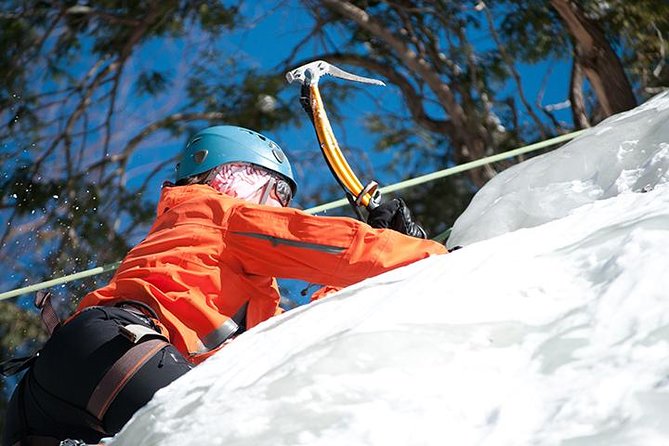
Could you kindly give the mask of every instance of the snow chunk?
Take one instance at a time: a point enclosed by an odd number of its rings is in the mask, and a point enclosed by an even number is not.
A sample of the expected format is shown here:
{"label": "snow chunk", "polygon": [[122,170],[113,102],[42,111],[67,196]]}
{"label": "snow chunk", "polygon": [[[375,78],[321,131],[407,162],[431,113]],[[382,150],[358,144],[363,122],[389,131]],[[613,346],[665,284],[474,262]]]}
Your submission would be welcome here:
{"label": "snow chunk", "polygon": [[643,192],[669,181],[669,92],[665,92],[633,110],[611,117],[561,148],[514,166],[496,176],[478,192],[467,209],[455,223],[448,244],[452,246],[463,246],[522,228],[532,227],[564,217],[577,208],[591,202],[612,197],[622,193]]}

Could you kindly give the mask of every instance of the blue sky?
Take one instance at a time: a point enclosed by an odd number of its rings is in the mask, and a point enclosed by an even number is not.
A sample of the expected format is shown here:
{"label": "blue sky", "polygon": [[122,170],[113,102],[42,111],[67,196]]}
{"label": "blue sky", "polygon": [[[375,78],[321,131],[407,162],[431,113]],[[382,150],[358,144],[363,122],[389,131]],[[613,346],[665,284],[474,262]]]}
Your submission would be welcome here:
{"label": "blue sky", "polygon": [[[289,10],[284,9],[266,15],[261,6],[256,6],[255,15],[265,17],[258,21],[255,27],[239,34],[230,43],[243,52],[260,67],[265,68],[277,66],[303,37],[310,28],[312,18],[298,2],[294,2],[295,6]],[[388,175],[380,168],[391,156],[370,152],[375,140],[364,127],[364,116],[374,111],[380,102],[384,107],[398,111],[404,107],[398,88],[391,85],[386,87],[368,87],[367,94],[355,95],[342,109],[348,110],[348,118],[342,128],[333,123],[341,147],[369,148],[368,153],[375,167],[372,173],[361,170],[362,166],[353,159],[349,160],[363,183],[371,179],[370,174],[383,185],[403,179]],[[520,68],[526,95],[533,104],[540,90],[544,90],[543,104],[563,102],[567,97],[567,91],[570,66],[567,62],[555,61],[533,65],[524,65]],[[279,141],[289,153],[296,150],[317,150],[316,141],[313,131],[305,114],[305,125],[299,129],[290,129],[279,133]],[[311,288],[306,296],[301,296],[300,291],[305,287],[304,283],[297,281],[281,281],[282,285],[289,289],[290,298],[300,303],[304,303],[315,289]],[[297,61],[307,60],[316,56],[321,48],[315,41],[298,54]],[[567,122],[572,118],[566,109],[557,116]],[[481,46],[493,44],[483,35],[478,41]],[[325,181],[332,181],[323,162],[321,174],[326,176]],[[297,205],[305,208],[319,204],[297,201]],[[506,84],[505,91],[512,95],[516,85]],[[298,108],[298,87],[294,89],[294,105]],[[435,169],[427,164],[421,173],[427,173]],[[341,82],[330,77],[329,82]],[[257,36],[272,36],[266,39]],[[323,97],[327,107],[327,96]],[[297,180],[304,181],[304,177]]]}
{"label": "blue sky", "polygon": [[[252,17],[250,26],[223,37],[215,44],[231,54],[242,55],[245,64],[265,71],[277,69],[277,76],[283,77],[285,69],[278,64],[288,56],[311,28],[312,16],[295,0],[283,3],[291,6],[268,10],[266,2],[245,2],[242,11],[245,16]],[[367,87],[352,96],[340,109],[347,111],[342,125],[332,122],[341,147],[353,149],[356,156],[349,157],[349,161],[363,182],[374,179],[385,185],[405,179],[382,169],[392,154],[381,155],[372,151],[375,139],[365,128],[364,119],[367,114],[375,112],[380,106],[403,114],[404,105],[396,87],[390,85],[386,87]],[[114,128],[120,140],[129,139],[153,119],[170,110],[171,102],[180,96],[182,74],[178,62],[189,54],[190,49],[183,42],[155,41],[141,50],[134,64],[157,69],[167,69],[174,81],[174,93],[157,101],[153,100],[142,103],[134,102],[126,103],[123,112],[118,114]],[[267,134],[281,145],[292,159],[301,189],[335,185],[335,181],[321,158],[314,132],[306,115],[302,114],[298,99],[299,87],[287,89],[282,99],[292,102],[303,118],[302,127],[287,127]],[[558,61],[551,66],[547,63],[520,67],[527,98],[533,103],[539,89],[546,87],[544,104],[561,102],[566,99],[569,73],[568,63]],[[142,183],[145,174],[162,161],[178,153],[184,141],[174,141],[161,134],[144,141],[142,149],[131,160],[127,183],[131,186]],[[153,202],[157,201],[162,180],[173,178],[173,167],[165,167],[155,179],[145,198]],[[296,57],[296,61],[308,60],[319,54],[322,49],[319,41],[307,43]],[[308,208],[320,203],[303,200],[299,194],[294,203],[297,207]],[[417,168],[417,173],[425,173],[449,166],[435,166],[426,164]],[[491,45],[489,39],[483,33],[476,41],[477,45]],[[515,86],[507,83],[499,93],[511,92]],[[299,161],[310,157],[314,162],[307,168]],[[569,116],[566,110],[560,117],[568,121]],[[326,82],[346,82],[330,78]],[[338,36],[334,31],[331,35],[335,40]],[[546,74],[550,70],[552,74],[546,80]],[[84,70],[74,65],[73,70]],[[138,241],[144,234],[137,234]],[[323,95],[327,105],[327,94]],[[331,198],[340,198],[342,194]]]}
{"label": "blue sky", "polygon": [[[243,55],[245,63],[263,70],[277,69],[277,76],[284,76],[283,68],[278,64],[288,56],[311,28],[312,16],[296,1],[289,1],[290,6],[267,11],[266,2],[244,2],[243,14],[252,18],[252,26],[236,32],[231,38],[225,37],[219,41],[219,46],[231,53]],[[371,161],[358,163],[354,156],[349,161],[364,182],[369,175],[384,185],[404,179],[387,173],[382,167],[390,158],[390,154],[381,155],[372,151],[375,139],[364,127],[364,117],[377,110],[380,105],[401,114],[404,108],[398,89],[390,85],[386,87],[364,87],[365,93],[354,94],[341,109],[346,109],[346,119],[343,125],[332,122],[341,146],[364,150],[364,156]],[[569,66],[568,62],[555,62],[520,66],[526,96],[533,105],[540,89],[545,88],[543,104],[562,103],[567,97]],[[306,155],[312,158],[318,158],[318,145],[307,117],[303,114],[303,125],[299,128],[291,127],[266,133],[280,144],[289,155],[296,166],[298,182],[311,186],[314,181],[314,172],[301,171],[299,160]],[[297,55],[296,60],[303,61],[317,56],[322,48],[317,40],[306,45]],[[162,148],[149,157],[154,163],[163,160],[166,153],[174,153],[180,149],[180,143],[165,147],[163,142]],[[298,86],[284,93],[283,100],[292,101],[296,110],[300,110],[298,99]],[[164,59],[150,60],[157,66],[173,66],[175,57],[180,57],[177,50]],[[148,156],[144,154],[136,160],[140,175],[149,168],[144,165]],[[498,93],[500,97],[506,94],[514,94],[515,85],[508,83]],[[486,46],[491,44],[490,39],[483,33],[480,38],[475,38],[477,45]],[[327,82],[346,82],[330,78],[321,83],[327,107]],[[320,203],[302,201],[298,195],[295,205],[306,208]],[[557,116],[567,122],[571,118],[566,109]],[[435,169],[427,164],[417,173],[427,173]],[[322,164],[323,172],[327,171],[326,165]],[[337,33],[330,33],[336,39]],[[323,175],[317,175],[319,182]]]}

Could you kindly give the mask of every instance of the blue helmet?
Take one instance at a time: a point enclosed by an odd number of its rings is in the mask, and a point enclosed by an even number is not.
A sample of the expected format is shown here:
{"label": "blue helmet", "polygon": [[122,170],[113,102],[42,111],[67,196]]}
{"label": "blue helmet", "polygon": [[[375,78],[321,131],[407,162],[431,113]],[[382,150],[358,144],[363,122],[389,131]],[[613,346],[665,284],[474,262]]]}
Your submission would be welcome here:
{"label": "blue helmet", "polygon": [[223,126],[213,126],[200,131],[190,138],[183,151],[177,166],[176,180],[178,181],[207,171],[222,164],[234,162],[247,162],[280,174],[286,178],[295,194],[297,187],[290,164],[282,150],[277,144],[268,138],[254,131],[239,127],[227,125]]}

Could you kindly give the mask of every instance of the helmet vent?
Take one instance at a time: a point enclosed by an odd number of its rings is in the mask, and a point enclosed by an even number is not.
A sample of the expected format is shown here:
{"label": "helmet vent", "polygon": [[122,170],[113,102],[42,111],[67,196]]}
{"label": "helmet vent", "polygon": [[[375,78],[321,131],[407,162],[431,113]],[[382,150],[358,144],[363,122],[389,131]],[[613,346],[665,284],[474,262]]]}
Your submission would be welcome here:
{"label": "helmet vent", "polygon": [[275,147],[273,148],[272,149],[272,153],[279,163],[283,163],[285,160],[285,156],[281,150]]}
{"label": "helmet vent", "polygon": [[187,148],[189,147],[196,142],[202,139],[202,137],[196,137],[192,139],[188,142],[188,143],[186,147]]}
{"label": "helmet vent", "polygon": [[192,157],[196,164],[202,164],[206,158],[208,154],[208,150],[200,150],[196,152],[195,152]]}

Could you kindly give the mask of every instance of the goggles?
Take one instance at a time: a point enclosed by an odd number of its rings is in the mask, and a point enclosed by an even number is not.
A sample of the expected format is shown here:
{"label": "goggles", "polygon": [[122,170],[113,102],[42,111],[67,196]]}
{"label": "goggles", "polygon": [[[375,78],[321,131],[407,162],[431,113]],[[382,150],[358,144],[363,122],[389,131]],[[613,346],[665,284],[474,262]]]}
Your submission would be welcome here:
{"label": "goggles", "polygon": [[205,180],[206,183],[218,191],[227,195],[259,204],[263,204],[276,207],[287,207],[292,199],[292,190],[289,184],[281,175],[252,164],[241,163],[227,163],[214,168]]}

